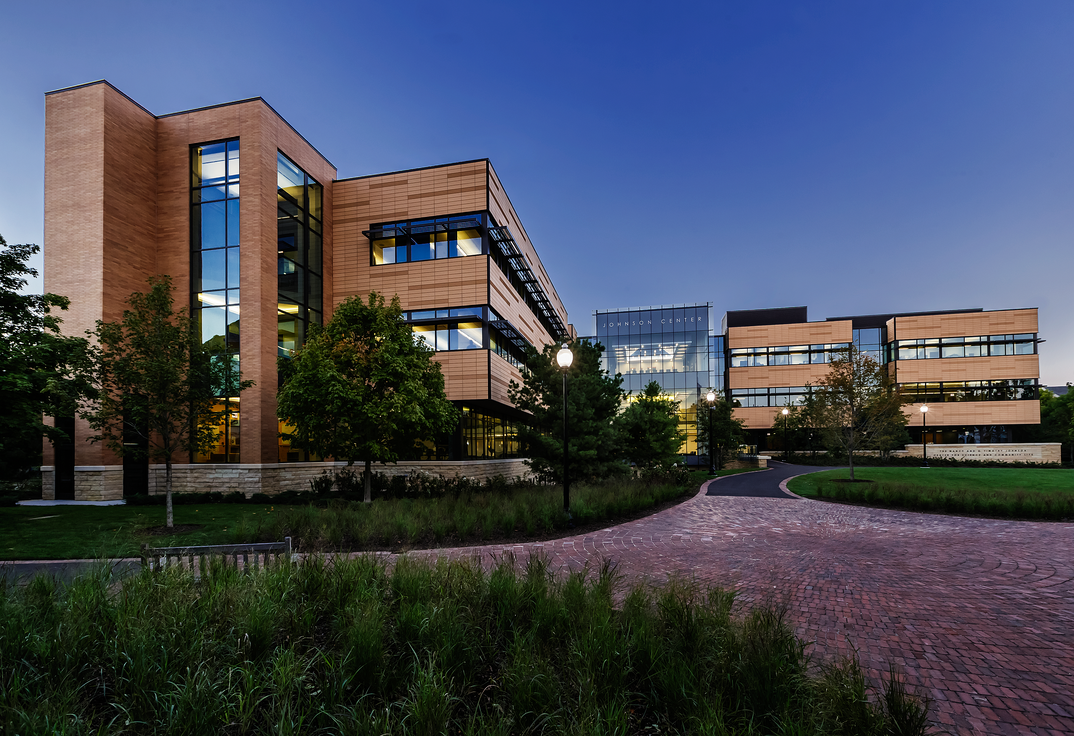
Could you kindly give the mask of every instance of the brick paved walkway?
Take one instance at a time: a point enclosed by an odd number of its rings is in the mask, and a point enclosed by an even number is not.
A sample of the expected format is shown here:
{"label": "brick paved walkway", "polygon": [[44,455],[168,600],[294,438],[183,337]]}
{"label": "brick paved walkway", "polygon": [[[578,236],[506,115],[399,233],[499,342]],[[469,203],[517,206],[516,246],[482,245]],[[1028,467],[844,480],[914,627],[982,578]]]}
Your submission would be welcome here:
{"label": "brick paved walkway", "polygon": [[[627,577],[660,583],[671,575],[691,575],[701,582],[735,589],[745,605],[769,599],[787,605],[800,637],[817,643],[814,651],[821,659],[847,653],[852,645],[875,683],[893,660],[905,671],[908,681],[934,698],[933,717],[940,727],[957,734],[1074,734],[1074,524],[998,521],[880,510],[794,499],[707,496],[704,486],[694,499],[653,516],[583,536],[541,543],[417,552],[410,554],[497,557],[510,550],[523,559],[533,550],[547,555],[557,570],[577,570],[609,557]],[[782,473],[770,473],[774,485]]]}

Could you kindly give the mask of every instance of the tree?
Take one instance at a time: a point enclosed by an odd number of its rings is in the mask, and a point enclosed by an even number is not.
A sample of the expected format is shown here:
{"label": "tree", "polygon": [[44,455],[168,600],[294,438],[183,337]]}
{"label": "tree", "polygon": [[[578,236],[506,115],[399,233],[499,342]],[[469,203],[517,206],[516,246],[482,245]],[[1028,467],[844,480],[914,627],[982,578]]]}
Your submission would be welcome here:
{"label": "tree", "polygon": [[54,442],[69,438],[58,428],[46,425],[43,416],[73,417],[80,402],[92,394],[92,387],[88,379],[88,342],[84,338],[63,336],[60,332],[61,319],[55,314],[55,310],[66,310],[70,304],[67,298],[53,294],[36,295],[19,293],[38,272],[27,265],[28,259],[40,249],[34,244],[8,244],[0,235],[0,476],[11,477],[26,472],[40,452],[42,435]]}
{"label": "tree", "polygon": [[[205,451],[215,443],[218,423],[224,412],[217,408],[218,396],[233,397],[253,384],[233,374],[230,360],[218,360],[202,344],[197,326],[185,309],[174,310],[171,279],[167,276],[150,277],[148,292],[134,292],[126,301],[129,307],[119,322],[99,321],[91,335],[97,339],[94,354],[97,398],[81,412],[97,434],[91,440],[102,441],[120,457],[148,458],[165,464],[166,525],[173,527],[172,470],[174,454]],[[133,435],[143,439],[147,449],[127,442]]]}
{"label": "tree", "polygon": [[306,344],[289,357],[278,360],[283,383],[277,394],[277,411],[279,418],[294,428],[286,434],[293,446],[323,456],[346,460],[349,466],[357,459],[364,460],[365,503],[371,502],[371,462],[394,463],[405,453],[412,451],[418,441],[453,429],[459,421],[459,411],[446,399],[444,378],[439,364],[431,359],[434,351],[414,335],[410,326],[404,321],[398,295],[386,307],[383,296],[371,291],[367,303],[356,297],[345,301],[337,307],[330,321],[322,328],[312,327]]}
{"label": "tree", "polygon": [[[602,345],[584,339],[567,343],[574,356],[568,375],[569,470],[571,479],[602,477],[625,471],[617,444],[614,422],[625,396],[620,374],[610,375],[601,366]],[[563,451],[562,432],[563,410],[563,376],[554,359],[560,345],[547,345],[539,352],[530,346],[527,350],[523,383],[510,382],[509,399],[520,409],[531,414],[528,424],[520,425],[519,436],[529,458],[527,464],[540,477],[559,483],[563,480]]]}
{"label": "tree", "polygon": [[687,434],[679,430],[678,403],[673,397],[663,394],[661,386],[653,380],[647,385],[642,393],[617,417],[616,424],[620,439],[621,450],[627,459],[644,469],[669,466],[679,458],[679,453]]}
{"label": "tree", "polygon": [[812,392],[820,425],[829,443],[846,453],[849,459],[851,480],[854,480],[854,452],[876,442],[878,438],[897,431],[897,427],[905,427],[907,419],[901,408],[907,402],[890,378],[888,371],[865,352],[851,346],[835,352],[839,356],[831,362],[828,374],[814,387]]}
{"label": "tree", "polygon": [[712,439],[710,445],[709,430],[709,406],[705,400],[697,402],[697,448],[705,447],[707,452],[716,451],[717,470],[726,462],[736,457],[745,436],[745,422],[734,417],[732,402],[727,401],[722,391],[715,391],[717,398],[712,408]]}
{"label": "tree", "polygon": [[1062,443],[1061,456],[1069,456],[1074,464],[1074,412],[1074,393],[1071,389],[1072,385],[1068,383],[1068,391],[1063,395],[1057,395],[1048,389],[1042,387],[1039,394],[1041,422],[1038,426],[1026,428],[1026,440],[1036,442],[1055,442]]}

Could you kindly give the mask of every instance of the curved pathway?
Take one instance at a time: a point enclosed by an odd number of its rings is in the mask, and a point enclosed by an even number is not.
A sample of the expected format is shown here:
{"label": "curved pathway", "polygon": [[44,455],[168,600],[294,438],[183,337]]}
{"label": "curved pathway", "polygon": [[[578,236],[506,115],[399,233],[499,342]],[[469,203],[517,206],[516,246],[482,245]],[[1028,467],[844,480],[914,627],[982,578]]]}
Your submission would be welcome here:
{"label": "curved pathway", "polygon": [[814,654],[823,660],[856,652],[874,684],[887,676],[887,662],[897,663],[910,683],[933,699],[932,717],[941,728],[956,734],[1074,734],[1074,524],[977,519],[864,508],[798,499],[780,491],[780,483],[793,475],[818,469],[778,464],[770,470],[721,478],[707,483],[693,499],[653,516],[582,536],[540,543],[421,551],[411,555],[496,558],[509,551],[522,558],[535,551],[548,555],[555,570],[579,570],[610,557],[626,577],[659,583],[677,575],[736,590],[743,604],[770,601],[787,606],[799,636],[815,643]]}

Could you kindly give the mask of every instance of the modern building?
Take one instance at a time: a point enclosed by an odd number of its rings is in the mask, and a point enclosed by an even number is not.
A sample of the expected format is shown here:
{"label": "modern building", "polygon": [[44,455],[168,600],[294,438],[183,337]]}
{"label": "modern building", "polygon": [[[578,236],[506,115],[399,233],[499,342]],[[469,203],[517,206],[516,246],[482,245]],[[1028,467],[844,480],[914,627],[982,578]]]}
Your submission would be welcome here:
{"label": "modern building", "polygon": [[[165,115],[154,115],[103,80],[46,94],[44,288],[71,298],[63,330],[78,336],[101,320],[119,320],[129,294],[144,290],[151,275],[170,275],[180,300],[197,319],[204,343],[256,385],[239,396],[220,396],[230,418],[220,426],[218,446],[177,466],[178,486],[253,491],[306,487],[306,479],[324,468],[282,440],[275,410],[278,359],[302,345],[310,325],[323,323],[342,300],[376,291],[388,299],[397,294],[416,335],[433,346],[444,373],[448,398],[462,410],[463,421],[451,436],[431,439],[417,460],[432,463],[469,462],[467,474],[519,471],[515,425],[523,416],[507,399],[508,382],[520,379],[519,360],[527,343],[539,347],[572,335],[566,311],[491,162],[485,159],[372,176],[338,178],[337,168],[260,97]],[[58,419],[73,433],[73,444],[56,451],[45,443],[44,493],[69,498],[111,498],[157,486],[158,469],[118,458],[103,445],[88,442],[89,428],[80,420]]]}
{"label": "modern building", "polygon": [[[882,314],[831,318],[811,323],[806,307],[727,311],[718,332],[710,329],[709,305],[682,306],[683,315],[706,312],[694,335],[665,337],[666,315],[649,308],[595,311],[596,338],[605,345],[605,367],[624,374],[626,388],[637,390],[653,379],[679,399],[684,424],[691,434],[682,451],[688,455],[696,453],[696,404],[710,387],[725,392],[749,431],[749,443],[762,451],[779,447],[780,437],[770,431],[781,408],[799,403],[812,386],[824,378],[835,351],[854,345],[886,367],[893,379],[912,400],[904,408],[912,443],[946,445],[1017,445],[1025,427],[1040,423],[1037,309],[986,311],[982,309]],[[1027,450],[1025,454],[1003,453],[1008,459],[1048,460]],[[702,362],[696,347],[708,340],[707,362]]]}
{"label": "modern building", "polygon": [[713,334],[712,303],[707,303],[688,304],[607,310],[599,310],[594,313],[596,341],[604,347],[602,366],[612,374],[619,373],[623,375],[623,388],[633,395],[639,395],[651,381],[657,382],[667,394],[675,398],[679,405],[680,428],[687,436],[682,452],[688,456],[697,454],[696,407],[710,387],[723,388],[725,373],[724,363],[723,336]]}

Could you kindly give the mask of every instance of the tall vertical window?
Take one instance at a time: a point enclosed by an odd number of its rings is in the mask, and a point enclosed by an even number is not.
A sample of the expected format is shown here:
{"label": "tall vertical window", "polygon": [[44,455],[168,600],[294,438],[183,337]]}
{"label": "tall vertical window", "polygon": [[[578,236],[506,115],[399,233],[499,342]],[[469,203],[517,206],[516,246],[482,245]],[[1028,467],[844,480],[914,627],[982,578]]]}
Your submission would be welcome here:
{"label": "tall vertical window", "polygon": [[[278,152],[277,162],[278,242],[278,302],[277,306],[278,340],[278,356],[288,357],[304,343],[308,325],[322,323],[322,285],[323,187],[286,156]],[[280,462],[309,460],[308,454],[291,448],[289,440],[280,439],[279,458]]]}
{"label": "tall vertical window", "polygon": [[200,331],[202,342],[210,351],[216,364],[216,389],[222,418],[215,447],[194,457],[197,462],[239,462],[239,400],[235,388],[239,373],[240,321],[240,274],[239,139],[194,145],[191,155],[191,256],[192,312]]}

